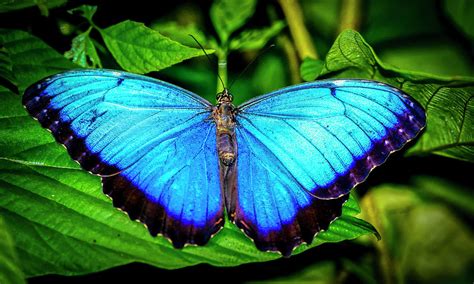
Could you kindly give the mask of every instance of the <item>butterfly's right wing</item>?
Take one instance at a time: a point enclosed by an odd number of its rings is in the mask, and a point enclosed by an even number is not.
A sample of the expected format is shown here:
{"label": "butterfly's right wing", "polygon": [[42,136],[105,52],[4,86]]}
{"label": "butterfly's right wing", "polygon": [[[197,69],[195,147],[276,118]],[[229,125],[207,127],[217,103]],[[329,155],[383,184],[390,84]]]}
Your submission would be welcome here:
{"label": "butterfly's right wing", "polygon": [[103,177],[103,191],[112,197],[114,205],[129,213],[130,219],[138,219],[145,223],[153,235],[160,233],[169,238],[177,248],[187,243],[203,245],[223,226],[224,210],[219,181],[218,160],[216,152],[215,124],[209,119],[211,105],[203,99],[187,91],[173,85],[147,77],[122,72],[103,70],[78,70],[59,74],[45,79],[27,89],[23,99],[26,109],[66,147],[72,158],[79,162],[82,168]]}
{"label": "butterfly's right wing", "polygon": [[317,232],[328,228],[329,223],[341,214],[341,206],[354,186],[366,179],[371,170],[385,161],[392,152],[399,149],[418,134],[425,125],[425,115],[423,109],[412,99],[400,90],[379,82],[349,79],[312,82],[285,88],[254,99],[239,107],[237,118],[236,137],[238,142],[237,171],[237,190],[234,194],[234,203],[229,213],[231,219],[251,237],[261,250],[277,250],[286,255],[290,255],[294,247],[303,242],[310,243]]}

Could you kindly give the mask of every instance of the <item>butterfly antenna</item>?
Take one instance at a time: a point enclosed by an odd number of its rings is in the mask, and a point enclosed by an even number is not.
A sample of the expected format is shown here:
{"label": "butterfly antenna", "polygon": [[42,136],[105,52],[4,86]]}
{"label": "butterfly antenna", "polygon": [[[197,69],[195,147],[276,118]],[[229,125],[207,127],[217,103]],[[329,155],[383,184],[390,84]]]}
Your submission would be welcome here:
{"label": "butterfly antenna", "polygon": [[259,52],[252,60],[243,70],[231,83],[229,87],[230,90],[231,88],[236,81],[245,73],[248,69],[257,59],[271,48],[272,48],[276,45],[274,44],[272,44],[267,47]]}
{"label": "butterfly antenna", "polygon": [[[204,53],[211,64],[215,63],[211,60],[211,59],[209,55],[207,53],[204,48],[199,42],[193,35],[189,34],[189,36],[193,38],[193,40],[197,43]],[[217,74],[218,78],[221,83],[221,84],[224,90],[225,88],[226,90],[225,85],[222,79],[218,73]]]}

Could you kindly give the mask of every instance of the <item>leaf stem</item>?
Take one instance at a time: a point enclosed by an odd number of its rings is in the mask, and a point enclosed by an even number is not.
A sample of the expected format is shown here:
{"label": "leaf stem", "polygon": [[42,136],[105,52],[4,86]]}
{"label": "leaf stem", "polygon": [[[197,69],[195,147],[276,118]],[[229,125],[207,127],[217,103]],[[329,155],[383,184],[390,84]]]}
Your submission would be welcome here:
{"label": "leaf stem", "polygon": [[338,29],[338,34],[347,29],[359,30],[360,26],[361,17],[360,13],[361,7],[361,0],[342,0],[341,4],[340,17]]}
{"label": "leaf stem", "polygon": [[298,0],[278,0],[283,11],[286,19],[295,44],[296,49],[301,60],[308,57],[314,59],[318,59],[318,55],[309,33],[304,23],[304,19],[300,4],[299,4]]}

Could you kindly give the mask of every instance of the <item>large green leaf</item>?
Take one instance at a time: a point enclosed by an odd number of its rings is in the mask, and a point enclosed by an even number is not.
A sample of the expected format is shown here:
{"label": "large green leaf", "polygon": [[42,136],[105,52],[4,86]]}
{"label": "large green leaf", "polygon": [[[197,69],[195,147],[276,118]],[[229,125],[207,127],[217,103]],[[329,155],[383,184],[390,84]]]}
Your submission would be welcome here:
{"label": "large green leaf", "polygon": [[0,218],[0,283],[9,284],[16,284],[25,283],[23,273],[19,265],[19,261],[14,244],[14,241],[1,215]]}
{"label": "large green leaf", "polygon": [[[21,104],[21,97],[1,87],[0,94],[0,213],[15,239],[15,246],[24,272],[27,277],[52,273],[69,275],[88,273],[132,262],[142,262],[164,268],[177,268],[203,263],[219,266],[233,266],[249,262],[266,261],[278,258],[278,254],[258,251],[253,243],[234,225],[229,223],[204,247],[187,247],[181,250],[174,249],[168,240],[162,237],[152,237],[143,225],[132,221],[124,214],[112,206],[112,202],[102,193],[100,179],[82,170],[70,158],[64,148],[57,144],[50,134],[28,115]],[[39,62],[55,62],[39,70],[45,74],[54,73],[58,68],[73,65],[66,59],[46,45],[41,45],[45,50],[37,54],[39,40],[23,32],[11,31],[5,43],[13,51],[12,67],[22,71],[18,73],[21,86],[27,86],[43,75],[34,75],[28,70],[19,68],[33,59]],[[302,245],[294,253],[299,253],[309,248],[328,242],[337,242],[375,232],[371,225],[355,217],[360,211],[357,203],[352,197],[344,204],[342,216],[333,222],[328,230],[319,234],[310,246]],[[24,45],[17,41],[20,34],[25,43],[35,43]],[[22,46],[22,58],[16,52]]]}
{"label": "large green leaf", "polygon": [[229,38],[232,33],[244,25],[250,16],[252,16],[255,10],[256,0],[216,0],[211,7],[210,16],[214,26],[220,39],[222,43],[226,44]]}
{"label": "large green leaf", "polygon": [[411,154],[425,154],[432,153],[468,161],[474,161],[474,78],[463,77],[444,77],[418,72],[403,70],[385,64],[379,60],[371,48],[357,32],[348,30],[342,33],[337,39],[327,55],[325,65],[318,77],[323,78],[364,78],[385,82],[401,89],[410,95],[422,105],[427,115],[427,126],[422,136],[410,150]]}
{"label": "large green leaf", "polygon": [[[128,20],[102,30],[101,28],[100,32],[108,48],[121,67],[125,70],[136,73],[147,73],[160,70],[190,58],[204,55],[202,50],[185,46],[162,35],[158,32],[145,26],[146,25]],[[208,53],[212,53],[212,50],[207,50]]]}
{"label": "large green leaf", "polygon": [[14,73],[13,74],[12,63],[7,48],[3,46],[0,46],[0,77],[14,85],[16,85],[16,79]]}
{"label": "large green leaf", "polygon": [[[15,76],[18,87],[21,93],[31,84],[47,76],[77,67],[77,66],[67,60],[60,54],[55,51],[42,41],[26,32],[14,30],[0,29],[0,46],[4,46],[8,52],[10,68]],[[1,69],[6,68],[3,65]]]}

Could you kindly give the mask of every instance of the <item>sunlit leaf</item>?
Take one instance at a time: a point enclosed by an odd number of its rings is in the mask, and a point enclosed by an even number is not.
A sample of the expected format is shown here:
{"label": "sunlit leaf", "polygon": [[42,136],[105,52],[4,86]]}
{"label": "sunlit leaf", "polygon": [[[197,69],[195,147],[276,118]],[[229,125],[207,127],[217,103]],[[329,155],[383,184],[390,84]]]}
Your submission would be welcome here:
{"label": "sunlit leaf", "polygon": [[23,31],[14,30],[0,29],[0,46],[2,45],[8,50],[8,54],[11,62],[11,69],[16,78],[17,83],[21,93],[31,84],[50,75],[78,67],[78,66],[65,59],[62,55],[58,53],[42,41],[35,37]]}
{"label": "sunlit leaf", "polygon": [[[124,70],[136,73],[147,73],[160,70],[180,62],[187,59],[203,55],[202,50],[185,46],[162,35],[158,32],[145,26],[146,25],[128,20],[107,28],[100,31],[107,47],[119,64]],[[212,53],[212,50],[207,50],[208,53]]]}

